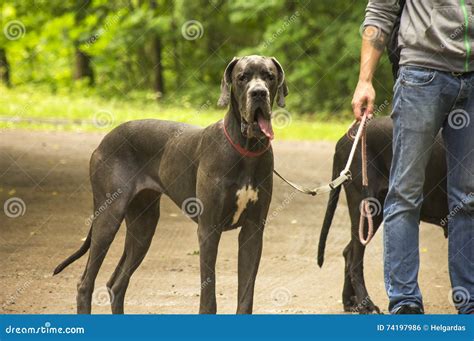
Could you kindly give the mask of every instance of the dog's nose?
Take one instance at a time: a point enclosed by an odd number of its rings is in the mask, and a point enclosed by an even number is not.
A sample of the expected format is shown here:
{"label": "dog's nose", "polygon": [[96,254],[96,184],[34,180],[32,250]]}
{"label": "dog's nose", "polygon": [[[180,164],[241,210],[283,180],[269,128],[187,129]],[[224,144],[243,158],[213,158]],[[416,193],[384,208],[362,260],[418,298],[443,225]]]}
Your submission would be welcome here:
{"label": "dog's nose", "polygon": [[266,89],[262,88],[255,88],[250,91],[250,96],[253,98],[264,98],[268,95],[268,91]]}

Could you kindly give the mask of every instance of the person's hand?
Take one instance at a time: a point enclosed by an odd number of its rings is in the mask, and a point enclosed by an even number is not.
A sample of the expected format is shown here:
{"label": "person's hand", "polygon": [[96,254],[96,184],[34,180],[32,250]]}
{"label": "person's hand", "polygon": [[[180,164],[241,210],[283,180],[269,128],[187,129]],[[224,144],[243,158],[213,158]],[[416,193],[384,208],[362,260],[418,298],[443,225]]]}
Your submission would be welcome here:
{"label": "person's hand", "polygon": [[361,120],[364,113],[367,113],[367,117],[370,118],[373,116],[375,96],[376,96],[374,88],[371,82],[367,81],[362,81],[360,79],[355,90],[352,101],[352,106],[355,119],[359,121]]}

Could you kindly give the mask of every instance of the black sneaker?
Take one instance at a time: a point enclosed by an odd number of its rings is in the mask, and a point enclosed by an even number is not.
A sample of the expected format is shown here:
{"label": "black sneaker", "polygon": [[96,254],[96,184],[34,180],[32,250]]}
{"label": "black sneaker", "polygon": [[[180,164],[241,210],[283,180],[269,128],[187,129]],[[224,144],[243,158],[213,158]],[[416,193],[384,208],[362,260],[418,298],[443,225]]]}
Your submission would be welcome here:
{"label": "black sneaker", "polygon": [[393,314],[424,314],[424,313],[423,309],[416,305],[402,305],[393,312]]}

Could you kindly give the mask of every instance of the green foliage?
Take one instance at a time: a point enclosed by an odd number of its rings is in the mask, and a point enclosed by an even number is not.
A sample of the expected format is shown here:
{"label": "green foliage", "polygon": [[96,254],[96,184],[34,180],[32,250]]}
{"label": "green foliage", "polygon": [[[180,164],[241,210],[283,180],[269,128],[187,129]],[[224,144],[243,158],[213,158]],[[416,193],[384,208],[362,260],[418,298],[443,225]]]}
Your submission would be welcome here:
{"label": "green foliage", "polygon": [[[31,130],[36,129],[86,131],[97,131],[106,132],[119,124],[130,120],[150,118],[169,120],[175,120],[203,127],[220,120],[224,116],[225,110],[215,110],[210,100],[194,105],[188,101],[176,105],[136,98],[121,98],[117,97],[104,99],[92,93],[85,94],[77,91],[67,92],[58,92],[54,95],[50,94],[48,89],[41,86],[18,86],[11,90],[0,86],[0,129],[23,128]],[[283,124],[274,124],[275,135],[277,140],[324,140],[337,141],[345,132],[351,121],[331,122],[317,122],[311,119],[293,116],[284,118]]]}
{"label": "green foliage", "polygon": [[[109,98],[125,98],[152,101],[158,98],[163,104],[189,106],[209,101],[214,105],[224,68],[232,57],[249,54],[275,55],[285,68],[290,92],[287,102],[289,111],[314,117],[349,116],[351,95],[357,81],[360,44],[359,28],[364,16],[365,1],[267,0],[195,0],[116,0],[4,0],[0,5],[2,31],[15,19],[24,26],[24,33],[19,39],[8,39],[4,33],[0,37],[0,48],[5,49],[10,66],[12,86],[35,84],[47,88],[54,93],[81,93],[85,96],[97,95]],[[392,82],[388,61],[384,60],[377,75],[376,83],[379,104],[389,99]],[[95,80],[93,89],[84,79],[75,81],[76,51],[81,51],[89,57]],[[192,19],[198,36],[189,38],[185,29]],[[163,77],[164,89],[159,93],[155,86],[158,72]],[[157,40],[160,48],[159,56],[162,69],[157,70]]]}

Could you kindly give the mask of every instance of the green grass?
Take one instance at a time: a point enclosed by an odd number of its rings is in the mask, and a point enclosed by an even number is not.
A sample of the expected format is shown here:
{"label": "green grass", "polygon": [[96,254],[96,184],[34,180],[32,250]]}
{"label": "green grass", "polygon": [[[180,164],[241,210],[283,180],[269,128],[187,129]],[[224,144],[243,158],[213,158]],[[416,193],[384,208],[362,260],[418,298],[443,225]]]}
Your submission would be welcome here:
{"label": "green grass", "polygon": [[[145,100],[128,100],[124,98],[105,99],[95,95],[77,95],[73,93],[59,93],[54,95],[47,91],[31,87],[25,87],[9,89],[0,86],[0,129],[18,129],[58,131],[109,131],[115,126],[126,121],[147,118],[151,118],[180,121],[200,126],[206,126],[224,117],[225,109],[218,110],[210,100],[197,107],[185,102],[179,107],[175,105],[158,104],[153,99]],[[350,121],[326,121],[301,118],[296,115],[289,116],[283,111],[274,111],[281,114],[281,122],[274,120],[274,127],[276,140],[337,140],[347,131]],[[6,121],[9,117],[14,119]]]}

